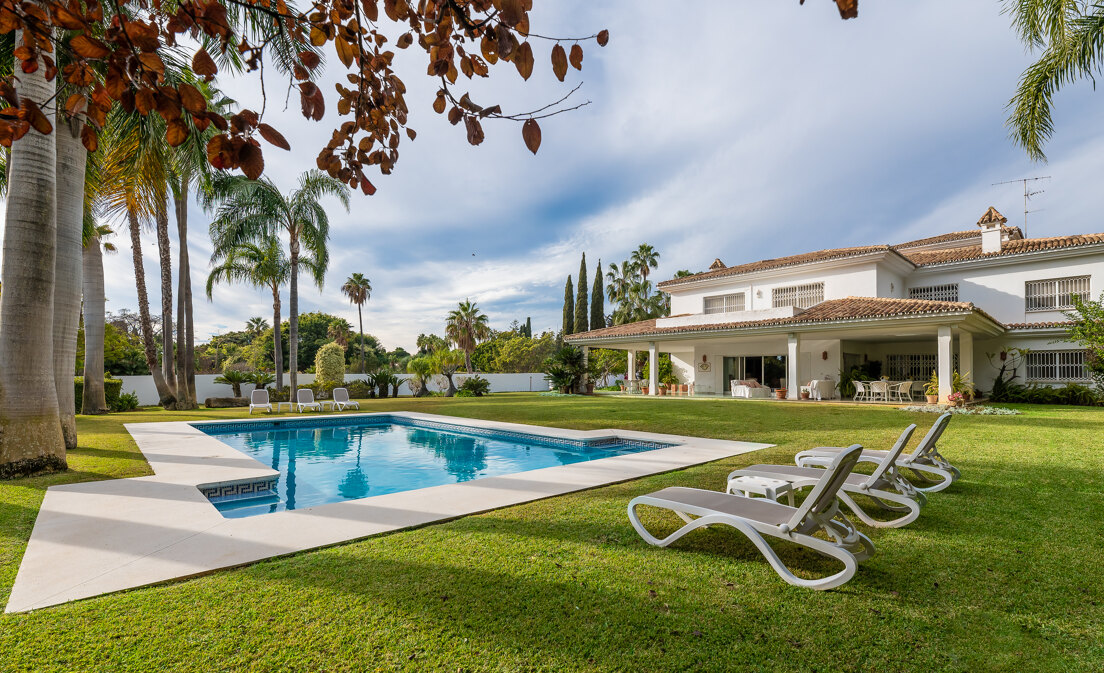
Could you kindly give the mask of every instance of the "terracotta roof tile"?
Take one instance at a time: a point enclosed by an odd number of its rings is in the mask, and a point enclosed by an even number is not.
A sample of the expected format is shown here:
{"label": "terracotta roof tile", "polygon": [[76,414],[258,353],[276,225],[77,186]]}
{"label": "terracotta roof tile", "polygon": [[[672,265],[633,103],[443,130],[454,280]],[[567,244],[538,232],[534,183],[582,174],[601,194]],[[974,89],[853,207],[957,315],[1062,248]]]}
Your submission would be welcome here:
{"label": "terracotta roof tile", "polygon": [[[980,239],[981,231],[976,230],[950,232],[945,234],[915,240],[899,244],[892,246],[897,250],[934,244],[974,238]],[[1012,227],[1004,226],[1001,231],[1011,240],[1020,239],[1024,238],[1022,231],[1019,227]]]}
{"label": "terracotta roof tile", "polygon": [[986,212],[979,219],[977,223],[980,227],[987,224],[999,223],[1003,225],[1008,219],[1004,216],[991,205]]}
{"label": "terracotta roof tile", "polygon": [[568,342],[585,338],[610,338],[715,331],[788,325],[797,325],[848,320],[854,320],[932,314],[977,312],[993,321],[997,322],[968,302],[953,302],[910,299],[856,297],[824,301],[792,317],[739,322],[668,327],[657,327],[655,319],[603,328],[566,336]]}
{"label": "terracotta roof tile", "polygon": [[711,266],[711,270],[685,277],[672,279],[659,283],[658,287],[662,288],[690,281],[724,277],[809,263],[856,256],[878,252],[892,251],[891,247],[886,245],[829,249],[772,259],[765,260],[734,266],[716,269]]}
{"label": "terracotta roof tile", "polygon": [[916,265],[922,266],[1005,256],[1027,253],[1078,247],[1087,245],[1104,244],[1104,233],[1094,234],[1074,235],[1054,237],[1022,239],[1005,241],[1000,252],[983,253],[980,244],[947,249],[911,252],[906,250],[900,252]]}
{"label": "terracotta roof tile", "polygon": [[1047,322],[1021,323],[1015,323],[1007,324],[1006,328],[1010,330],[1026,330],[1039,329],[1066,328],[1073,323],[1069,321],[1049,321]]}

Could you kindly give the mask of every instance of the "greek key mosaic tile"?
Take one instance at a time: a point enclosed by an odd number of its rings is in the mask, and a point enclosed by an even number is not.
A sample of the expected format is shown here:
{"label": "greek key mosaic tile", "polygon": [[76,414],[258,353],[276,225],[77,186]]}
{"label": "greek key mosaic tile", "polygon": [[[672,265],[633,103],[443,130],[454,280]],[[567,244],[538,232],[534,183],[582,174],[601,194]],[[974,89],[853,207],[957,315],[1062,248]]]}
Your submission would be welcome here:
{"label": "greek key mosaic tile", "polygon": [[277,477],[226,484],[220,484],[199,489],[206,498],[213,501],[227,501],[276,495]]}

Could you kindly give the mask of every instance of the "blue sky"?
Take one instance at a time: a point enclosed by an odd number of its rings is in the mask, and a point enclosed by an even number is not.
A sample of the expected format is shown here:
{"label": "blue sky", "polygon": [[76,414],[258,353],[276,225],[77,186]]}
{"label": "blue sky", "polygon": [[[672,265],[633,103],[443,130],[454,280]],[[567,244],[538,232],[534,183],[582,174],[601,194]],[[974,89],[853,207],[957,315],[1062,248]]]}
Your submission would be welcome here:
{"label": "blue sky", "polygon": [[[990,204],[1022,225],[1021,188],[991,183],[1031,175],[1053,175],[1036,204],[1027,234],[1038,236],[1102,231],[1104,141],[1097,132],[1104,99],[1083,82],[1060,94],[1049,164],[1033,165],[1006,137],[1004,106],[1029,58],[996,2],[861,3],[859,20],[841,22],[831,0],[796,2],[708,0],[674,4],[657,0],[537,0],[531,17],[534,33],[577,36],[608,27],[612,39],[604,50],[588,44],[582,73],[571,70],[566,83],[556,81],[548,64],[549,44],[536,44],[537,73],[524,83],[509,64],[468,89],[479,103],[499,102],[507,112],[540,107],[583,80],[579,97],[592,105],[542,122],[544,144],[535,158],[524,148],[519,127],[507,122],[486,125],[487,141],[477,149],[430,108],[436,87],[424,74],[424,53],[400,52],[399,70],[407,83],[417,141],[404,144],[395,174],[373,178],[379,190],[375,197],[354,196],[350,214],[331,203],[332,261],[324,290],[304,286],[300,309],[340,313],[356,326],[356,312],[338,291],[343,279],[356,270],[371,278],[375,290],[365,312],[365,328],[389,347],[412,347],[418,332],[441,332],[446,312],[466,297],[477,301],[497,329],[532,315],[534,331],[559,327],[564,279],[575,272],[583,250],[589,263],[618,261],[643,240],[661,251],[660,279],[682,268],[701,271],[717,256],[730,264],[829,247],[896,242],[971,227]],[[246,287],[220,287],[210,303],[203,296],[209,250],[206,216],[194,208],[191,219],[197,337],[241,327],[251,315],[271,316],[269,296]],[[294,104],[285,112],[275,79],[269,79],[269,122],[285,133],[294,151],[266,150],[267,175],[289,188],[328,137],[335,117],[316,123],[303,120]],[[137,306],[127,240],[119,236],[120,253],[107,260],[109,311]],[[150,235],[144,252],[152,307],[159,307],[156,248]],[[258,81],[247,77],[226,87],[242,103],[257,104]],[[324,92],[343,74],[331,58]]]}

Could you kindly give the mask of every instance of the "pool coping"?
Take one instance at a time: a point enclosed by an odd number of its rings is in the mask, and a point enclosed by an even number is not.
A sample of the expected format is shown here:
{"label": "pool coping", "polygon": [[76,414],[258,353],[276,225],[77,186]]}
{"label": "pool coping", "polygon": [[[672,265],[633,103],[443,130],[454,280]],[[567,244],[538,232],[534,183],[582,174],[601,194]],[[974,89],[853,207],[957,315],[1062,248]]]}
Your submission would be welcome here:
{"label": "pool coping", "polygon": [[[576,440],[609,438],[675,443],[669,447],[572,464],[242,518],[225,518],[198,488],[205,486],[270,478],[280,473],[202,431],[198,426],[227,423],[223,420],[125,424],[155,474],[150,476],[53,486],[46,492],[4,612],[24,612],[114,592],[204,574],[276,557],[674,470],[771,447],[765,444],[613,429],[585,431],[412,412],[311,415],[314,420],[388,416]],[[258,422],[303,416],[259,417]]]}

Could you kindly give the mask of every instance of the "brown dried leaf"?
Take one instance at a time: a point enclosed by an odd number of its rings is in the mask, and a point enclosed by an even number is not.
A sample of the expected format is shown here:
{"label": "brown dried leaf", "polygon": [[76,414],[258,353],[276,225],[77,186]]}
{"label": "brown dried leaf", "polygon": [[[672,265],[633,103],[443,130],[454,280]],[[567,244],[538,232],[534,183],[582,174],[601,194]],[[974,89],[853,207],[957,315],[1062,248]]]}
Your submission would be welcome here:
{"label": "brown dried leaf", "polygon": [[465,121],[468,141],[472,146],[477,146],[483,142],[485,136],[478,118],[471,116],[466,116]]}
{"label": "brown dried leaf", "polygon": [[169,146],[176,147],[182,144],[187,138],[190,132],[188,127],[184,121],[180,119],[175,119],[167,123],[166,134],[166,141]]}
{"label": "brown dried leaf", "polygon": [[597,43],[603,47],[607,45],[609,38],[609,31],[604,29],[598,33],[597,38]]}
{"label": "brown dried leaf", "polygon": [[73,37],[70,42],[70,48],[80,56],[84,58],[95,59],[101,59],[106,57],[111,54],[111,50],[101,41],[90,37],[82,33]]}
{"label": "brown dried leaf", "polygon": [[558,80],[564,82],[568,67],[567,55],[563,46],[558,43],[552,48],[551,57],[554,73]]}
{"label": "brown dried leaf", "polygon": [[98,135],[96,129],[90,125],[87,124],[82,127],[81,134],[82,143],[88,152],[95,152],[98,147]]}
{"label": "brown dried leaf", "polygon": [[272,127],[265,123],[260,123],[257,127],[260,134],[266,141],[275,146],[288,151],[291,149],[289,144],[285,137]]}
{"label": "brown dried leaf", "polygon": [[534,65],[534,57],[532,49],[528,41],[520,44],[513,56],[513,60],[519,74],[527,81],[532,74]]}
{"label": "brown dried leaf", "polygon": [[257,180],[262,175],[264,168],[263,154],[259,146],[250,143],[246,143],[240,148],[238,159],[243,172],[250,180]]}
{"label": "brown dried leaf", "polygon": [[207,50],[204,48],[200,48],[193,57],[192,64],[192,69],[195,74],[206,77],[217,75],[217,66]]}
{"label": "brown dried leaf", "polygon": [[577,70],[581,70],[584,54],[582,47],[578,44],[574,44],[570,50],[569,63]]}
{"label": "brown dried leaf", "polygon": [[178,87],[181,103],[186,110],[194,115],[202,114],[207,108],[207,103],[205,98],[201,92],[195,87],[187,83],[181,83]]}
{"label": "brown dried leaf", "polygon": [[535,119],[529,119],[523,125],[522,129],[523,139],[528,149],[535,155],[537,153],[541,143],[541,130],[538,123]]}

